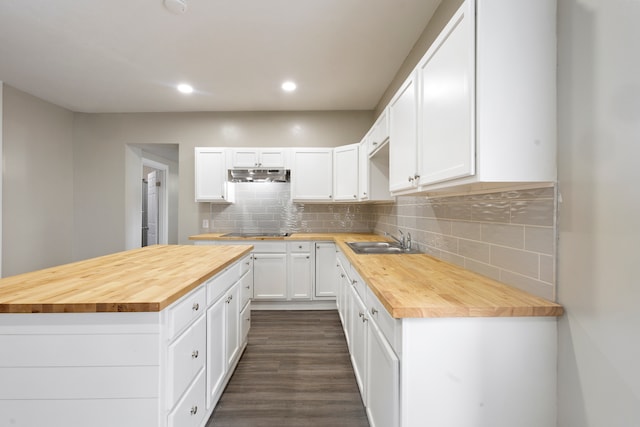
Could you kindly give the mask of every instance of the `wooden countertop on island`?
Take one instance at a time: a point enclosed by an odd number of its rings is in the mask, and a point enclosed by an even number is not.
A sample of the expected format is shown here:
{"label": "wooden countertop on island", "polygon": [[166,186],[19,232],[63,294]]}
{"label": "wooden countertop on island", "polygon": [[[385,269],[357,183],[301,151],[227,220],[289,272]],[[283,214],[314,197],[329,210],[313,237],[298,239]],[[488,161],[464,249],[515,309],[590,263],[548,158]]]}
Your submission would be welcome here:
{"label": "wooden countertop on island", "polygon": [[162,310],[199,285],[251,251],[252,245],[206,246],[184,245],[154,245],[36,271],[0,279],[0,313],[115,312],[153,312]]}
{"label": "wooden countertop on island", "polygon": [[382,236],[371,234],[345,233],[295,233],[287,237],[263,238],[230,238],[217,233],[210,233],[190,237],[191,240],[226,240],[241,241],[277,239],[286,241],[315,240],[334,241],[393,318],[479,317],[561,316],[564,312],[561,305],[473,272],[458,266],[435,258],[427,254],[361,255],[354,253],[345,243],[351,241],[366,241],[385,240]]}

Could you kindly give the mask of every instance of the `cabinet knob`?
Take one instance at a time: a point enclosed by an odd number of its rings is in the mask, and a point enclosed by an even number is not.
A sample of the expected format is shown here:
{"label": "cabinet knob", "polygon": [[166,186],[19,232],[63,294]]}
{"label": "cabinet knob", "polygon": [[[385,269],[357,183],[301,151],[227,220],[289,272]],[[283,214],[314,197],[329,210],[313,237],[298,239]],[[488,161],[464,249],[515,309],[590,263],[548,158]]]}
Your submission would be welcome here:
{"label": "cabinet knob", "polygon": [[221,195],[221,199],[224,199],[224,195]]}
{"label": "cabinet knob", "polygon": [[302,249],[302,245],[299,245],[298,248],[301,249]]}
{"label": "cabinet knob", "polygon": [[378,312],[378,310],[373,307],[372,306],[371,310],[370,310],[372,315],[376,315]]}
{"label": "cabinet knob", "polygon": [[194,311],[198,311],[199,309],[199,302],[198,304],[197,302],[193,304],[192,309]]}
{"label": "cabinet knob", "polygon": [[373,144],[374,146],[378,145],[378,142],[375,142],[374,140]]}
{"label": "cabinet knob", "polygon": [[415,179],[413,177],[409,176],[408,179],[409,182],[411,182]]}
{"label": "cabinet knob", "polygon": [[353,279],[355,280],[352,280],[352,285],[354,285],[354,287],[357,283],[357,280]]}
{"label": "cabinet knob", "polygon": [[415,181],[416,180],[419,180],[420,176],[420,175],[416,173],[414,176]]}
{"label": "cabinet knob", "polygon": [[353,197],[355,199],[357,199],[357,195],[354,194]]}
{"label": "cabinet knob", "polygon": [[244,288],[249,289],[250,289],[250,286],[247,286]]}
{"label": "cabinet knob", "polygon": [[192,353],[192,357],[193,359],[197,359],[199,355],[199,351],[198,350],[194,350]]}
{"label": "cabinet knob", "polygon": [[190,413],[191,415],[195,415],[197,413],[198,409],[197,405],[196,405],[191,408]]}

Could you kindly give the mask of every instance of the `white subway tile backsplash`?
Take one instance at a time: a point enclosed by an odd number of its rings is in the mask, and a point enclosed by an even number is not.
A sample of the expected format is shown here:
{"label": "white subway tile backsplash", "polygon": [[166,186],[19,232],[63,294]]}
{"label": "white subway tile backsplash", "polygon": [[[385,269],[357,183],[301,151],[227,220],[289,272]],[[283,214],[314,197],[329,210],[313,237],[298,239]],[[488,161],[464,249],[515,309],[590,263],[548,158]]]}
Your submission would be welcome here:
{"label": "white subway tile backsplash", "polygon": [[395,203],[377,204],[304,204],[291,202],[288,184],[275,183],[271,184],[236,184],[237,202],[231,205],[203,204],[199,211],[201,224],[203,219],[209,219],[211,232],[248,231],[331,232],[368,232],[398,234],[398,229],[411,233],[414,247],[425,253],[552,300],[555,294],[555,255],[556,251],[555,204],[556,192],[554,187],[474,195],[432,198],[407,196],[398,197]]}
{"label": "white subway tile backsplash", "polygon": [[552,228],[543,227],[525,226],[525,249],[531,251],[545,254],[552,255],[554,251],[555,236]]}
{"label": "white subway tile backsplash", "polygon": [[538,278],[539,270],[539,255],[535,253],[499,246],[491,246],[491,264],[503,269],[518,273],[531,278]]}
{"label": "white subway tile backsplash", "polygon": [[524,248],[524,226],[520,225],[496,224],[486,223],[484,224],[480,224],[481,232],[481,240],[488,243],[516,248],[520,249]]}

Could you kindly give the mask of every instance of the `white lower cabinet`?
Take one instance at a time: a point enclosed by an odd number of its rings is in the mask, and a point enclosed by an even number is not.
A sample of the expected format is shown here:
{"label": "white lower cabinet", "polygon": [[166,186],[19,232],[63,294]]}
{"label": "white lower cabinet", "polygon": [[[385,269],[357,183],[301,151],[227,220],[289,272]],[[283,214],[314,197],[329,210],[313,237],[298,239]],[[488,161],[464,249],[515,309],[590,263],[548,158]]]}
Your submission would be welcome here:
{"label": "white lower cabinet", "polygon": [[350,290],[351,307],[350,316],[351,338],[350,342],[351,346],[351,358],[356,380],[362,396],[363,402],[366,402],[367,392],[366,382],[368,381],[366,365],[367,361],[366,351],[367,353],[368,319],[366,312],[366,307],[357,292],[356,288],[352,286]]}
{"label": "white lower cabinet", "polygon": [[238,354],[240,343],[239,339],[240,335],[240,282],[238,282],[229,290],[225,296],[224,301],[226,305],[226,354],[227,368],[231,367]]}
{"label": "white lower cabinet", "polygon": [[226,301],[222,298],[207,309],[207,374],[206,388],[207,402],[207,408],[211,408],[213,404],[218,398],[225,378],[227,365],[225,342],[226,330]]}
{"label": "white lower cabinet", "polygon": [[253,275],[251,254],[230,268],[219,274],[207,284],[207,293],[213,298],[208,298],[209,304],[206,315],[207,321],[207,358],[206,381],[206,402],[208,411],[212,411],[220,396],[240,356],[242,350],[246,344],[250,323],[246,322],[243,317],[250,313],[250,291],[253,286]]}
{"label": "white lower cabinet", "polygon": [[400,362],[395,353],[374,321],[369,321],[366,350],[367,358],[366,362],[367,370],[366,376],[367,380],[365,397],[368,418],[372,427],[390,427],[397,426],[399,421],[399,408],[400,392],[399,388]]}
{"label": "white lower cabinet", "polygon": [[510,427],[555,427],[556,388],[557,322],[555,317],[506,317],[410,318],[396,319],[392,317],[342,253],[338,253],[337,276],[340,280],[338,304],[355,374],[371,427],[422,427],[426,426],[449,427],[472,426]]}
{"label": "white lower cabinet", "polygon": [[[311,252],[309,251],[308,242],[304,242],[308,245],[294,244],[295,248],[291,250],[289,257],[290,274],[289,279],[290,286],[288,299],[311,299],[313,283],[314,265]],[[302,253],[297,251],[302,249]]]}
{"label": "white lower cabinet", "polygon": [[335,298],[337,284],[335,272],[336,258],[336,247],[334,243],[330,242],[315,242],[315,297],[320,298]]}
{"label": "white lower cabinet", "polygon": [[287,296],[287,255],[284,247],[282,253],[268,253],[256,252],[253,257],[254,267],[254,293],[253,298],[257,300],[285,300]]}
{"label": "white lower cabinet", "polygon": [[200,427],[207,412],[205,409],[205,375],[203,370],[192,386],[169,415],[168,418],[168,427]]}

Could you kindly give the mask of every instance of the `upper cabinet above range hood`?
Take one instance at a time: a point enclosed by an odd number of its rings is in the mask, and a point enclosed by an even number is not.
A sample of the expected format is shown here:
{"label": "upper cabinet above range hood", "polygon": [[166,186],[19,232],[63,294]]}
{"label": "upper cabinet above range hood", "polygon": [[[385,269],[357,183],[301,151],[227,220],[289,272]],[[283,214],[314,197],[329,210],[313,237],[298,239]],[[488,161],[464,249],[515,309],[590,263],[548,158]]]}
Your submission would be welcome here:
{"label": "upper cabinet above range hood", "polygon": [[228,170],[228,182],[252,182],[256,183],[273,182],[290,182],[290,171],[283,168],[275,168],[271,169],[261,168],[247,168],[245,169],[236,168]]}

